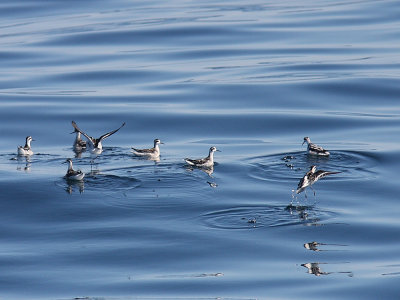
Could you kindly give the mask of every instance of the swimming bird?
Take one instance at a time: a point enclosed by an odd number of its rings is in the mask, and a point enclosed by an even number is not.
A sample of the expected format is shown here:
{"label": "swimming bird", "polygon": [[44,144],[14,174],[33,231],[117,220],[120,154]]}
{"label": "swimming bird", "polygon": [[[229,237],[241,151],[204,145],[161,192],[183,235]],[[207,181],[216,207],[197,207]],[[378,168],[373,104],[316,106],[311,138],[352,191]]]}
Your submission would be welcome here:
{"label": "swimming bird", "polygon": [[209,168],[210,166],[211,168],[214,164],[214,160],[213,156],[216,151],[221,152],[215,147],[211,147],[209,150],[209,154],[206,158],[198,159],[193,159],[185,158],[186,163],[192,166]]}
{"label": "swimming bird", "polygon": [[75,122],[73,121],[72,120],[72,125],[75,129],[75,130],[80,132],[82,134],[88,139],[89,143],[88,143],[91,148],[91,152],[94,154],[100,154],[102,151],[102,141],[110,136],[115,133],[124,126],[125,126],[125,122],[117,129],[102,135],[98,138],[97,139],[90,136],[81,130],[79,128]]}
{"label": "swimming bird", "polygon": [[81,132],[79,131],[74,127],[74,131],[70,133],[72,134],[76,133],[76,137],[73,145],[74,151],[80,152],[86,149],[87,145],[86,141],[82,140],[81,137]]}
{"label": "swimming bird", "polygon": [[24,147],[20,146],[18,146],[17,151],[18,151],[18,155],[22,156],[26,156],[33,155],[33,152],[31,148],[31,141],[34,141],[31,136],[27,136],[26,138],[26,142]]}
{"label": "swimming bird", "polygon": [[67,158],[66,163],[69,163],[69,166],[67,172],[65,176],[66,179],[71,180],[78,180],[78,181],[83,179],[85,175],[81,170],[74,170],[73,167],[72,160]]}
{"label": "swimming bird", "polygon": [[308,154],[314,155],[325,156],[329,156],[330,154],[328,151],[321,147],[311,142],[309,137],[304,137],[303,145],[305,143],[307,143],[307,148]]}
{"label": "swimming bird", "polygon": [[160,150],[159,145],[164,143],[159,140],[161,139],[155,139],[154,142],[154,147],[149,149],[137,149],[132,147],[132,152],[137,156],[144,156],[152,159],[156,159],[159,158],[160,154]]}
{"label": "swimming bird", "polygon": [[[341,172],[335,172],[320,170],[316,171],[317,167],[314,165],[312,166],[311,166],[309,171],[305,174],[301,180],[299,181],[297,191],[296,189],[296,194],[298,194],[305,190],[308,186],[312,189],[312,185],[317,181],[322,178],[328,175],[336,174]],[[315,192],[313,189],[314,193],[314,197],[315,196]]]}

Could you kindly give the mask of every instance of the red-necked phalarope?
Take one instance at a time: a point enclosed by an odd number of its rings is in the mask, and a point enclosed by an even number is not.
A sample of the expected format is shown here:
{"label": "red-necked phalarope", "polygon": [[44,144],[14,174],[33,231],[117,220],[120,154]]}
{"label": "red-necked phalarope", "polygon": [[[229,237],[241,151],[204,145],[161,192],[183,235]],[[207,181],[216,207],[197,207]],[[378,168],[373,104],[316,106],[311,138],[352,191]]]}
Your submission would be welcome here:
{"label": "red-necked phalarope", "polygon": [[160,150],[159,145],[164,143],[159,140],[161,139],[155,139],[154,142],[154,147],[149,149],[137,149],[132,147],[132,152],[137,156],[144,156],[153,159],[157,159],[160,155]]}
{"label": "red-necked phalarope", "polygon": [[77,124],[73,121],[72,122],[72,126],[78,131],[86,137],[90,143],[88,144],[92,147],[91,152],[94,154],[101,154],[102,150],[102,141],[110,136],[115,133],[124,126],[125,126],[125,122],[117,129],[107,133],[103,135],[96,139],[88,135],[84,132],[78,128]]}
{"label": "red-necked phalarope", "polygon": [[[296,191],[297,195],[298,194],[305,190],[308,186],[312,189],[312,185],[317,181],[322,178],[328,175],[336,174],[341,172],[333,172],[321,170],[316,171],[317,167],[314,165],[310,167],[310,169],[303,177],[300,181],[298,185],[298,189]],[[315,195],[315,191],[313,190],[314,191],[314,195]]]}
{"label": "red-necked phalarope", "polygon": [[26,138],[26,142],[24,147],[20,146],[18,146],[17,152],[18,150],[18,155],[23,156],[28,156],[33,155],[33,152],[31,148],[31,141],[34,141],[31,136],[27,136]]}
{"label": "red-necked phalarope", "polygon": [[72,134],[76,133],[76,137],[73,145],[74,151],[80,152],[81,151],[86,150],[87,145],[86,141],[82,140],[81,137],[81,132],[79,131],[74,127],[74,131],[70,133]]}
{"label": "red-necked phalarope", "polygon": [[199,159],[191,159],[187,158],[183,159],[185,160],[187,164],[198,167],[204,167],[208,168],[213,166],[214,164],[214,160],[213,156],[215,151],[221,152],[215,147],[211,147],[209,151],[209,155],[205,158]]}
{"label": "red-necked phalarope", "polygon": [[310,138],[308,137],[304,137],[303,145],[305,143],[307,143],[308,146],[307,147],[308,154],[314,155],[325,156],[329,156],[330,154],[328,151],[321,147],[315,144],[311,143]]}
{"label": "red-necked phalarope", "polygon": [[80,170],[74,170],[73,167],[72,160],[67,158],[66,163],[69,163],[69,166],[67,172],[65,176],[66,179],[71,180],[81,180],[84,178],[85,174]]}

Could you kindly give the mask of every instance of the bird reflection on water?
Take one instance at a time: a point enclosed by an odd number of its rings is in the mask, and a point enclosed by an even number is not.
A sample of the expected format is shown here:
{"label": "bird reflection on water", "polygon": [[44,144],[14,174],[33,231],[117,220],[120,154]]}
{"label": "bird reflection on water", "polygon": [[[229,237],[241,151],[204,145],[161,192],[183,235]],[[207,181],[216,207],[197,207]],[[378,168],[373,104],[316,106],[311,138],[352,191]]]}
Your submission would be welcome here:
{"label": "bird reflection on water", "polygon": [[[15,168],[19,171],[23,171],[27,172],[27,173],[31,171],[31,160],[30,156],[18,156],[14,158],[13,159],[13,160],[17,160],[18,162],[17,168]],[[23,165],[25,166],[22,166]]]}
{"label": "bird reflection on water", "polygon": [[[213,178],[212,173],[213,175],[214,170],[214,166],[206,167],[198,167],[187,165],[186,164],[185,168],[187,171],[192,172],[196,169],[200,170],[205,173],[211,178]],[[206,181],[206,182],[211,188],[215,188],[219,186],[218,185],[216,182],[212,181]]]}
{"label": "bird reflection on water", "polygon": [[307,225],[319,225],[320,218],[319,218],[315,216],[315,212],[313,212],[313,206],[297,205],[290,204],[284,209],[292,215],[298,215],[299,219]]}
{"label": "bird reflection on water", "polygon": [[186,164],[185,168],[187,171],[192,172],[195,170],[200,170],[207,174],[208,176],[213,177],[212,175],[214,172],[214,168],[213,166],[209,167],[198,167],[187,165]]}
{"label": "bird reflection on water", "polygon": [[75,191],[76,187],[81,195],[84,191],[85,187],[84,182],[83,180],[77,181],[66,180],[67,184],[67,185],[66,189],[65,189],[68,194],[71,194]]}
{"label": "bird reflection on water", "polygon": [[345,251],[342,249],[328,249],[330,250],[325,249],[323,250],[318,247],[323,246],[331,246],[335,247],[339,246],[340,247],[345,247],[349,245],[339,244],[335,244],[321,243],[314,241],[312,242],[305,243],[304,245],[303,245],[305,249],[312,251],[318,252],[323,251]]}
{"label": "bird reflection on water", "polygon": [[326,272],[322,271],[320,267],[320,263],[305,263],[300,265],[306,268],[307,268],[307,272],[308,274],[312,274],[316,276],[327,275],[331,274],[330,272]]}
{"label": "bird reflection on water", "polygon": [[306,268],[307,269],[307,273],[310,274],[317,276],[335,274],[345,274],[349,277],[353,277],[354,276],[353,272],[349,271],[330,272],[326,272],[321,269],[321,265],[330,265],[327,263],[323,263],[315,262],[313,263],[307,263],[301,264],[301,266]]}

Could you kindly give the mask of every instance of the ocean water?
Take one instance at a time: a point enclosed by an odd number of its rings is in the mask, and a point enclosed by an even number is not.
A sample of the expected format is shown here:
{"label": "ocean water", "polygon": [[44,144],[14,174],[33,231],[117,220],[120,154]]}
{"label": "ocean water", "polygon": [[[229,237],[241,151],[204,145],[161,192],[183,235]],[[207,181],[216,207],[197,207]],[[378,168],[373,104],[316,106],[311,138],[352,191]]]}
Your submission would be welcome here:
{"label": "ocean water", "polygon": [[[306,299],[399,299],[400,257],[399,137],[400,126],[400,3],[396,1],[234,1],[61,1],[25,0],[0,3],[0,191],[0,299]],[[97,137],[126,123],[125,127],[104,141],[104,152],[94,160],[88,152],[74,153],[72,119],[88,134]],[[292,192],[312,164],[323,170],[341,172],[321,179],[304,192],[297,195]],[[215,154],[216,163],[212,171],[186,167],[183,157],[205,157],[212,145],[221,150]],[[149,148],[156,137],[162,139],[160,162],[132,157],[130,147]],[[308,156],[302,143],[305,136],[332,152],[329,158]],[[69,182],[64,177],[67,157],[87,175],[82,182]],[[16,156],[18,145],[24,145],[26,135],[32,135],[34,155],[28,158]]]}

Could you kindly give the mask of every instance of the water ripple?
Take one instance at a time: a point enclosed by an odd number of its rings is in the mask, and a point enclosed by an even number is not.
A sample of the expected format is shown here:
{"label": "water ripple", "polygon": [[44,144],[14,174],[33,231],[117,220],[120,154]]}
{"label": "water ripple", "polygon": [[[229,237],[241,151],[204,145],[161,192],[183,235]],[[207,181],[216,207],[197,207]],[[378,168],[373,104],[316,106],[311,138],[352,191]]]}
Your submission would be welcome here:
{"label": "water ripple", "polygon": [[204,214],[201,217],[204,223],[210,228],[227,229],[244,229],[264,227],[295,226],[293,225],[321,225],[322,222],[334,216],[334,212],[325,211],[313,206],[298,206],[290,205],[285,207],[279,206],[269,206],[244,206],[219,210]]}
{"label": "water ripple", "polygon": [[311,165],[317,165],[318,169],[342,172],[337,176],[331,177],[330,180],[363,180],[373,178],[377,176],[374,166],[378,163],[379,158],[374,154],[369,152],[353,151],[331,151],[330,157],[317,157],[308,155],[304,151],[300,152],[281,153],[263,156],[259,156],[248,159],[248,161],[252,166],[249,172],[249,176],[257,180],[268,181],[290,182],[299,178],[307,171]]}

